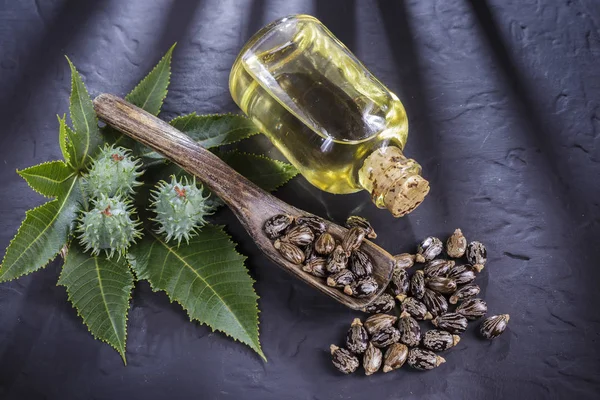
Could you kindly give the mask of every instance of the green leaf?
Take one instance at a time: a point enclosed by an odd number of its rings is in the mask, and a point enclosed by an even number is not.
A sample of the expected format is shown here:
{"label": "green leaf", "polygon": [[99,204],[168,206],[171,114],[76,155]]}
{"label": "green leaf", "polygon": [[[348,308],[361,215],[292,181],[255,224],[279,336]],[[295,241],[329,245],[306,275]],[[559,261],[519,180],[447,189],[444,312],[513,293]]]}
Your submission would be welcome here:
{"label": "green leaf", "polygon": [[[177,117],[170,121],[171,125],[189,136],[203,147],[208,149],[237,142],[259,133],[258,128],[247,118],[240,115],[229,114],[197,115],[196,112],[189,114]],[[162,155],[148,149],[148,151],[139,155],[149,159],[163,159]]]}
{"label": "green leaf", "polygon": [[149,74],[124,98],[131,103],[154,115],[158,115],[162,106],[163,101],[167,94],[167,89],[170,82],[171,71],[170,67],[173,49],[177,44],[173,44],[172,46]]}
{"label": "green leaf", "polygon": [[67,166],[63,161],[51,161],[34,166],[21,170],[16,171],[28,184],[32,189],[41,194],[48,197],[54,197],[58,196],[66,190],[70,184],[70,180],[74,179],[75,174],[72,169]]}
{"label": "green leaf", "polygon": [[262,188],[267,191],[272,191],[281,186],[298,174],[297,169],[290,164],[276,160],[260,155],[235,151],[218,154],[220,158],[241,174]]}
{"label": "green leaf", "polygon": [[72,155],[71,153],[72,149],[68,141],[68,136],[67,129],[69,129],[66,123],[66,117],[64,114],[62,118],[57,114],[57,118],[59,123],[59,144],[65,163],[70,164],[70,160]]}
{"label": "green leaf", "polygon": [[195,112],[190,114],[178,117],[169,122],[174,127],[185,133],[205,148],[211,148],[236,142],[259,133],[258,128],[247,118],[243,116],[231,114],[213,115],[196,115]]}
{"label": "green leaf", "polygon": [[76,177],[70,180],[70,185],[59,198],[34,209],[27,211],[25,219],[8,248],[0,268],[0,281],[8,281],[37,270],[43,267],[56,256],[68,239],[72,226],[82,201],[81,189],[79,179]]}
{"label": "green leaf", "polygon": [[179,245],[166,243],[162,237],[147,229],[141,242],[131,248],[129,255],[131,265],[138,279],[147,279],[154,291],[162,290],[166,292],[170,299],[179,303],[187,312],[190,318],[206,324],[248,345],[264,359],[258,336],[258,320],[257,297],[252,286],[253,282],[244,265],[245,257],[236,252],[235,245],[224,231],[222,226],[206,225],[189,243]]}
{"label": "green leaf", "polygon": [[79,245],[73,243],[69,248],[58,284],[66,287],[69,299],[94,337],[109,344],[117,350],[126,364],[125,350],[126,346],[126,324],[130,298],[134,280],[125,257],[109,259],[100,256],[94,257],[85,254]]}
{"label": "green leaf", "polygon": [[[168,87],[170,83],[172,53],[176,45],[175,42],[159,62],[152,70],[124,99],[137,106],[154,115],[158,115],[168,91]],[[109,127],[106,131],[107,136],[112,143],[130,148],[133,155],[145,157],[145,154],[156,154],[159,158],[163,158],[146,146],[139,143]]]}
{"label": "green leaf", "polygon": [[67,141],[73,148],[69,161],[74,167],[81,168],[87,163],[89,157],[93,156],[96,151],[98,151],[103,143],[103,139],[99,132],[98,121],[94,110],[92,101],[83,82],[81,77],[72,63],[67,56],[67,60],[71,69],[72,76],[71,83],[70,110],[70,117],[75,131],[66,130]]}
{"label": "green leaf", "polygon": [[65,116],[61,117],[57,115],[58,120],[59,124],[59,144],[64,158],[67,164],[73,166],[73,168],[78,169],[77,163],[76,162],[78,154],[77,155],[77,150],[73,144],[76,134],[67,124]]}

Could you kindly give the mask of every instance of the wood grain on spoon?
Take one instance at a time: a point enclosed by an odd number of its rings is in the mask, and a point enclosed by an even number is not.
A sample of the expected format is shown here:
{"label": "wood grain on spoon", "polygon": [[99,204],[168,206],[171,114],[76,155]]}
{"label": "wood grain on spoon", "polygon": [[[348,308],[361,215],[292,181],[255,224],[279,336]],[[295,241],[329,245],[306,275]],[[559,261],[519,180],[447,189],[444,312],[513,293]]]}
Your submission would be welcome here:
{"label": "wood grain on spoon", "polygon": [[[216,156],[167,123],[118,97],[108,94],[101,94],[94,101],[94,106],[99,117],[111,126],[160,153],[177,164],[186,171],[196,176],[229,206],[257,245],[268,258],[303,281],[349,307],[355,309],[362,309],[376,298],[385,288],[390,279],[394,263],[393,257],[387,252],[371,242],[365,241],[360,248],[372,258],[374,267],[373,276],[379,284],[379,290],[375,295],[365,298],[356,298],[348,296],[338,289],[327,286],[324,279],[315,277],[303,271],[299,265],[295,265],[285,260],[274,247],[270,239],[263,233],[262,226],[267,219],[278,214],[286,214],[296,216],[311,215],[284,202],[263,190],[238,173]],[[340,241],[348,229],[327,221],[328,231]]]}

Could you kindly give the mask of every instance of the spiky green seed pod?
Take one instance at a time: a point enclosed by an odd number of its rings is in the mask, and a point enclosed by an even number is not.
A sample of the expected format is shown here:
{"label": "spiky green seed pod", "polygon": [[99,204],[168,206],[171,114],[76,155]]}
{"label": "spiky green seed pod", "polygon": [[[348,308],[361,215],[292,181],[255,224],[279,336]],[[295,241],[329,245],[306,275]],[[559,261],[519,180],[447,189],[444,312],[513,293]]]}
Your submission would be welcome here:
{"label": "spiky green seed pod", "polygon": [[91,255],[97,255],[103,250],[110,259],[116,252],[121,256],[136,239],[141,237],[141,233],[139,228],[141,222],[133,220],[131,206],[129,201],[125,201],[118,195],[114,197],[110,198],[105,195],[101,194],[99,198],[92,200],[92,207],[90,211],[83,212],[78,222],[77,230],[79,240],[86,252],[91,250]]}
{"label": "spiky green seed pod", "polygon": [[141,161],[131,156],[129,150],[122,147],[115,147],[112,145],[104,148],[92,164],[88,173],[85,177],[85,184],[86,192],[93,198],[98,198],[103,194],[109,197],[119,194],[125,196],[127,196],[134,193],[134,188],[142,184],[138,179],[143,172],[140,169],[141,165]]}
{"label": "spiky green seed pod", "polygon": [[187,241],[198,231],[196,230],[206,224],[205,217],[210,214],[212,209],[207,203],[208,196],[204,197],[202,193],[202,185],[197,188],[195,180],[190,184],[186,178],[180,182],[172,175],[170,184],[163,180],[157,184],[156,189],[152,193],[152,208],[156,215],[155,221],[157,222],[159,227],[157,233],[165,233],[167,242],[173,239],[180,243],[183,238]]}

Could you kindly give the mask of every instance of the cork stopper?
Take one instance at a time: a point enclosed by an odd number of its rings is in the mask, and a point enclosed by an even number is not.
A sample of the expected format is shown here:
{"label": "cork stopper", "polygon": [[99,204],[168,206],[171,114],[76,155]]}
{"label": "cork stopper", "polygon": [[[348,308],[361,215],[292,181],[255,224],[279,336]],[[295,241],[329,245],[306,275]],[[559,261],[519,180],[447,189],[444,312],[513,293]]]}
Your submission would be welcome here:
{"label": "cork stopper", "polygon": [[380,148],[376,150],[366,158],[362,167],[359,172],[359,179],[362,186],[371,193],[372,201],[380,208],[386,208],[396,217],[404,216],[412,211],[422,202],[429,191],[429,182],[420,176],[421,168],[417,162],[404,156],[401,149],[394,146]]}

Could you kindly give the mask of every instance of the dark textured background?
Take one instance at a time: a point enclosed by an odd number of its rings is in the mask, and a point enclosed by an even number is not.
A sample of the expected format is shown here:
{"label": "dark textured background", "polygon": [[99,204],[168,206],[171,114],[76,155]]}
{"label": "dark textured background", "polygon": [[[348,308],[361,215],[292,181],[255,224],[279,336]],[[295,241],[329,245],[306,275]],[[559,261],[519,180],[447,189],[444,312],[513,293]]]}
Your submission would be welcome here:
{"label": "dark textured background", "polygon": [[84,1],[0,0],[0,85],[1,143],[0,248],[7,246],[27,210],[43,202],[15,173],[15,169],[59,158],[56,115],[68,112],[69,74],[64,53],[78,66],[93,96],[103,91],[124,95],[176,40],[172,82],[162,117],[169,118],[181,113],[237,111],[226,86],[230,67],[242,44],[264,24],[289,13],[310,13],[321,19],[406,105],[411,125],[407,153],[421,163],[433,189],[425,203],[409,216],[397,221],[371,205],[365,193],[341,197],[320,193],[299,177],[277,193],[288,202],[340,222],[356,210],[371,219],[380,236],[376,241],[391,252],[413,251],[417,240],[431,234],[446,236],[457,226],[488,245],[489,263],[479,280],[491,313],[511,313],[510,330],[494,342],[482,342],[469,330],[441,368],[424,374],[403,369],[386,375],[341,377],[329,363],[328,346],[341,341],[354,313],[296,281],[261,256],[228,210],[219,215],[248,258],[260,299],[261,341],[269,363],[264,363],[246,347],[189,320],[183,310],[143,282],[136,285],[130,313],[126,368],[113,348],[92,339],[69,303],[64,288],[54,286],[61,266],[59,260],[31,275],[0,286],[0,399],[334,399],[372,399],[423,398],[438,399],[527,398],[532,399],[597,398],[600,387],[599,313],[600,237],[600,2],[593,0],[522,0],[304,1],[300,0],[238,1],[225,0],[171,1]]}

